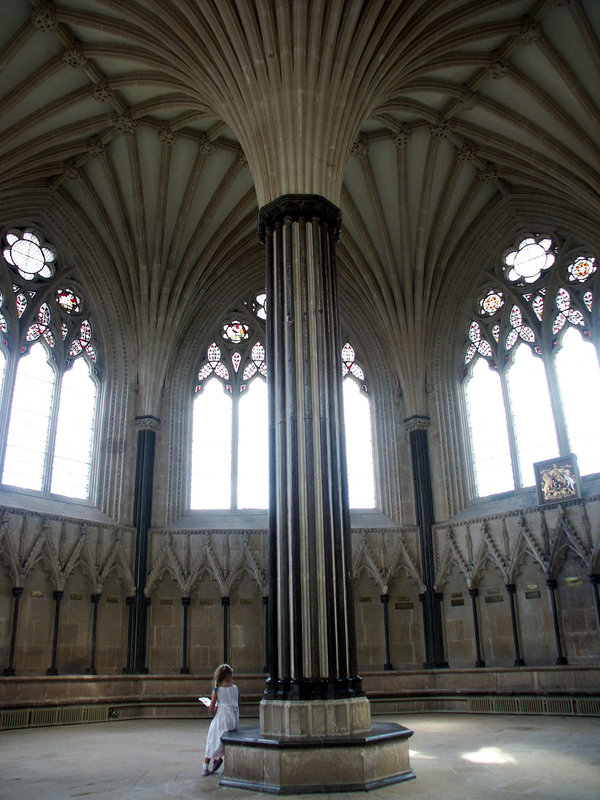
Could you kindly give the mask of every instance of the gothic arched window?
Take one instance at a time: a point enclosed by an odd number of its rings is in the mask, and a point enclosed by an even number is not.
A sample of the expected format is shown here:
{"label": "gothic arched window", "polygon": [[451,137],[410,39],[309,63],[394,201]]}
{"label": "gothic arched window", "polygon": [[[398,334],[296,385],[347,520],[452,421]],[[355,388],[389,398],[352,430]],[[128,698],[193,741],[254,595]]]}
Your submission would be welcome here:
{"label": "gothic arched window", "polygon": [[220,337],[209,346],[197,377],[193,407],[192,460],[191,479],[191,509],[265,509],[268,504],[268,429],[266,391],[267,366],[265,361],[264,330],[258,325],[240,321],[237,315],[233,315],[223,324]]}
{"label": "gothic arched window", "polygon": [[350,508],[375,508],[375,491],[371,407],[363,369],[356,363],[354,349],[348,341],[342,349],[342,361],[345,431],[348,481]]}
{"label": "gothic arched window", "polygon": [[70,282],[61,282],[57,251],[35,229],[9,230],[5,235],[3,251],[4,267],[0,276],[0,387],[0,468],[3,484],[81,499],[89,499],[95,421],[98,392],[96,374],[97,350],[81,296]]}
{"label": "gothic arched window", "polygon": [[599,333],[594,323],[598,286],[596,261],[593,255],[548,235],[527,235],[507,250],[478,292],[464,356],[465,378],[465,395],[477,492],[481,496],[535,485],[534,463],[572,453],[577,457],[580,473],[585,474],[600,472],[600,421],[589,405],[600,389],[600,368],[598,359]]}
{"label": "gothic arched window", "polygon": [[[267,364],[264,343],[265,332],[262,322],[266,317],[266,294],[260,293],[247,303],[245,313],[233,312],[224,322],[218,337],[208,347],[200,367],[194,387],[195,396],[193,404],[190,508],[197,510],[222,509],[266,509],[268,505],[268,410],[266,380]],[[347,343],[342,350],[342,361],[347,455],[350,505],[356,508],[374,508],[375,500],[370,404],[363,369],[356,363],[354,349]]]}

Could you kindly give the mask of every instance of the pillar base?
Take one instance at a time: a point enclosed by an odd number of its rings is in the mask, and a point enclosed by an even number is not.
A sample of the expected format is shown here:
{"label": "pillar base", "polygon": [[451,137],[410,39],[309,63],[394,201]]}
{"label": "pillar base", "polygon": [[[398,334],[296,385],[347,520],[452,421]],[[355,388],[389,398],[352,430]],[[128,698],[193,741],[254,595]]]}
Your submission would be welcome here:
{"label": "pillar base", "polygon": [[370,704],[368,698],[364,697],[331,700],[289,701],[269,700],[263,699],[260,704],[260,734],[269,737],[313,738],[367,735],[371,729]]}
{"label": "pillar base", "polygon": [[365,735],[353,735],[322,737],[286,737],[266,736],[257,728],[245,728],[223,734],[222,739],[225,746],[224,771],[219,785],[277,794],[287,794],[360,791],[375,789],[415,777],[409,762],[409,740],[414,732],[394,723],[372,724],[370,732]]}

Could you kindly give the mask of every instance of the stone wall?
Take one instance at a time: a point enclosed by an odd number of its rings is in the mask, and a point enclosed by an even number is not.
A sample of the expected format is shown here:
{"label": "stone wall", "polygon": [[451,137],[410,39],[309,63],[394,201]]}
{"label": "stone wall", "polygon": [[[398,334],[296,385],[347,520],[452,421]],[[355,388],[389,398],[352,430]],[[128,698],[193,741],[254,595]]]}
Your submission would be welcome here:
{"label": "stone wall", "polygon": [[[479,630],[481,667],[512,668],[518,657],[529,667],[546,667],[558,664],[599,665],[600,639],[596,587],[590,578],[599,572],[600,498],[594,497],[559,506],[498,514],[484,518],[436,525],[434,532],[438,592],[442,592],[445,653],[450,668],[471,668],[476,664],[475,613]],[[93,666],[99,675],[121,675],[126,664],[129,604],[134,592],[134,529],[5,508],[0,511],[0,671],[10,667],[12,629],[18,600],[18,615],[12,666],[17,676],[42,676],[54,665],[59,675],[84,674]],[[153,529],[150,535],[146,596],[148,604],[147,668],[150,674],[209,673],[225,656],[241,673],[262,674],[267,660],[265,643],[266,535],[264,530],[213,531]],[[363,672],[420,669],[424,660],[423,625],[420,598],[425,589],[421,576],[419,534],[415,527],[353,530],[353,569],[359,670]],[[187,605],[187,653],[183,653],[184,609]],[[92,647],[95,602],[97,606],[95,654]],[[386,608],[388,617],[388,637],[384,625]],[[514,625],[510,597],[514,600]],[[552,601],[556,604],[556,627]]]}

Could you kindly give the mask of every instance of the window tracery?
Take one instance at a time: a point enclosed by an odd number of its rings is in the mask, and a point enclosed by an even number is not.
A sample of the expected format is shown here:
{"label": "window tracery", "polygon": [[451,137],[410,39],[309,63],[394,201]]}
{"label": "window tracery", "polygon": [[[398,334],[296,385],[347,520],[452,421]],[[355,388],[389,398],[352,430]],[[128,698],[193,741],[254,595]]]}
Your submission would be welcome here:
{"label": "window tracery", "polygon": [[36,229],[8,230],[4,235],[3,268],[0,272],[0,322],[3,368],[1,377],[0,418],[7,421],[0,428],[0,465],[3,483],[23,488],[83,499],[89,499],[98,389],[97,372],[98,352],[82,295],[71,285],[59,283],[61,270],[59,252]]}
{"label": "window tracery", "polygon": [[[221,323],[221,337],[208,346],[197,373],[194,388],[190,505],[192,509],[266,509],[268,504],[268,431],[266,382],[268,361],[264,344],[267,301],[265,291],[254,294],[241,308],[231,312]],[[354,348],[347,342],[342,349],[341,367],[344,378],[344,399],[346,422],[346,442],[351,506],[365,508],[375,507],[375,494],[371,410],[364,371],[356,359]]]}
{"label": "window tracery", "polygon": [[[581,437],[581,426],[576,425],[577,401],[567,397],[568,387],[578,383],[580,408],[587,402],[585,387],[600,379],[598,330],[592,313],[598,288],[596,260],[593,254],[567,246],[556,237],[546,234],[530,234],[521,238],[503,254],[477,293],[463,356],[466,402],[477,490],[481,496],[534,484],[533,462],[573,452],[579,457],[581,473],[600,471],[600,458],[590,454],[600,451],[600,424],[590,417],[587,422],[587,437]],[[494,450],[511,463],[511,470],[491,468]],[[482,371],[482,361],[499,377],[492,381],[487,370]],[[574,375],[585,375],[585,379],[576,381]],[[563,358],[568,343],[569,359]],[[482,434],[482,419],[487,433]],[[568,366],[570,378],[564,378]]]}

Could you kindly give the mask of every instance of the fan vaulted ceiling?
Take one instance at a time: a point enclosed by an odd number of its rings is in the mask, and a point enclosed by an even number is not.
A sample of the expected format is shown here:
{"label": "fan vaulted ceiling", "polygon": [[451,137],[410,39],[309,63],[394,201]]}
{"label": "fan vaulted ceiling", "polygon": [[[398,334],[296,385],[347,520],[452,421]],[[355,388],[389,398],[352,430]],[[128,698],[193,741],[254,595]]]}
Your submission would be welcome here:
{"label": "fan vaulted ceiling", "polygon": [[[5,226],[35,223],[74,245],[76,253],[93,252],[84,267],[99,290],[110,282],[114,302],[129,316],[141,341],[157,340],[175,324],[188,325],[204,299],[226,280],[252,281],[262,274],[264,254],[257,240],[257,205],[287,191],[318,191],[329,186],[343,213],[343,231],[338,253],[344,306],[360,300],[365,314],[398,340],[419,339],[435,312],[464,239],[502,198],[533,195],[565,209],[565,218],[598,220],[600,190],[600,3],[595,0],[387,0],[287,0],[58,0],[54,3],[4,0],[0,38],[0,215]],[[169,353],[158,348],[157,363]],[[295,144],[286,150],[281,137]]]}

